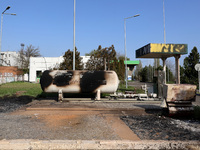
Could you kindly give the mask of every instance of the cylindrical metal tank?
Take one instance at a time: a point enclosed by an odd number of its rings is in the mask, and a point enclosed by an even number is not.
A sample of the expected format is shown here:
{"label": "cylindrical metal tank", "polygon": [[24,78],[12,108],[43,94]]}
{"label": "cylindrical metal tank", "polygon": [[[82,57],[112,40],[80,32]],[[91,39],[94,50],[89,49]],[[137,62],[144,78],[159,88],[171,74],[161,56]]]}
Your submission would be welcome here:
{"label": "cylindrical metal tank", "polygon": [[81,70],[83,71],[78,70],[74,71],[62,70],[55,70],[49,71],[51,70],[47,70],[43,72],[43,73],[40,80],[41,87],[44,92],[48,92],[49,93],[53,92],[57,92],[61,89],[63,93],[96,93],[98,89],[102,93],[113,93],[117,90],[119,82],[116,72],[112,71],[91,71]]}

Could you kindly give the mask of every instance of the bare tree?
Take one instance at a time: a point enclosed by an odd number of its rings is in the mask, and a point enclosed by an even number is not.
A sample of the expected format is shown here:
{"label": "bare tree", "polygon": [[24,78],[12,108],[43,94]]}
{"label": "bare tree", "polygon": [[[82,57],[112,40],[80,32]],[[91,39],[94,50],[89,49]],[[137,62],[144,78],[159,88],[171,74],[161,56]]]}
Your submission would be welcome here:
{"label": "bare tree", "polygon": [[141,76],[140,78],[140,73],[142,70],[142,63],[140,59],[139,62],[139,63],[136,67],[135,74],[135,78],[136,80],[140,80]]}
{"label": "bare tree", "polygon": [[166,62],[167,69],[166,72],[166,77],[168,83],[171,79],[172,81],[173,76],[175,76],[175,65],[171,60],[167,59]]}
{"label": "bare tree", "polygon": [[27,46],[25,50],[22,48],[21,49],[20,51],[19,49],[19,55],[17,59],[18,63],[19,63],[19,67],[25,71],[25,72],[29,72],[28,71],[30,61],[30,57],[37,57],[41,56],[39,49],[39,47],[35,48],[34,46],[30,45],[28,46]]}
{"label": "bare tree", "polygon": [[174,64],[171,60],[167,59],[166,61],[166,65],[173,74],[174,76],[175,74],[175,62]]}

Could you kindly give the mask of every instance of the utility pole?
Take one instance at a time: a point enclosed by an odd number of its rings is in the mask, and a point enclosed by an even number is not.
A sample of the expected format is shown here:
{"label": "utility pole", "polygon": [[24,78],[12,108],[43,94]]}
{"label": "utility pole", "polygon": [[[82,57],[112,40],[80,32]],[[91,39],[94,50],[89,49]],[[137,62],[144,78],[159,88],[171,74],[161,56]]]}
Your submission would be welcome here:
{"label": "utility pole", "polygon": [[141,16],[138,14],[133,16],[125,18],[124,19],[124,42],[125,46],[124,44],[125,52],[125,75],[126,85],[126,89],[127,87],[127,76],[128,78],[127,73],[128,75],[127,70],[127,60],[126,47],[126,19],[129,19],[134,17]]}
{"label": "utility pole", "polygon": [[3,57],[1,61],[1,56],[2,42],[2,34],[3,20],[3,16],[4,14],[9,15],[17,15],[13,13],[4,13],[11,8],[9,7],[11,6],[7,6],[7,8],[2,12],[1,17],[1,28],[0,41],[0,66],[2,61],[3,63]]}
{"label": "utility pole", "polygon": [[74,0],[74,21],[73,34],[73,70],[75,70],[75,10],[76,4],[76,0]]}

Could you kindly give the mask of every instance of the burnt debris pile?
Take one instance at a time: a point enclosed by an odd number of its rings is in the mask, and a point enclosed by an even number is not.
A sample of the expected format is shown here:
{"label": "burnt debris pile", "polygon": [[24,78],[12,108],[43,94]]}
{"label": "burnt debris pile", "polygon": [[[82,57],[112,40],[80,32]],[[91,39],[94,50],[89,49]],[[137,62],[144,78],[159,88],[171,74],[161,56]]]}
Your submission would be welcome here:
{"label": "burnt debris pile", "polygon": [[2,113],[11,112],[16,110],[26,105],[31,102],[32,102],[33,97],[27,96],[21,96],[17,97],[14,96],[10,97],[6,97],[0,98],[0,113]]}
{"label": "burnt debris pile", "polygon": [[129,116],[121,117],[121,118],[129,127],[135,134],[137,134],[140,139],[145,140],[180,140],[184,141],[189,140],[200,140],[200,121],[196,121],[182,120],[174,119],[162,116],[152,115],[148,115],[146,116]]}

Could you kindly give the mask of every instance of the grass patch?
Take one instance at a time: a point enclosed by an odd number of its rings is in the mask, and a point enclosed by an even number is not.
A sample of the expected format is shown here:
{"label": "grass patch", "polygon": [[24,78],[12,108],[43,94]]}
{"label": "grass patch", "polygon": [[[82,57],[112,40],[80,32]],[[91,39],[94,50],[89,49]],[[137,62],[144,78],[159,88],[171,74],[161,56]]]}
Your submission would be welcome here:
{"label": "grass patch", "polygon": [[[43,92],[41,88],[39,83],[20,82],[10,82],[12,83],[8,83],[0,85],[0,97],[11,96],[30,96],[36,98],[49,98],[54,97],[52,98],[58,97],[58,93],[47,93]],[[94,93],[78,93],[74,94],[68,93],[66,93],[65,92],[64,97],[69,98],[69,97],[74,98],[87,98],[89,97],[94,98],[96,94]],[[144,90],[135,88],[135,87],[128,86],[127,90],[125,84],[120,84],[118,88],[117,92],[122,92],[124,93],[126,91],[133,91],[137,94],[138,93],[144,93]],[[110,94],[102,94],[102,97],[105,97],[109,95]]]}
{"label": "grass patch", "polygon": [[167,84],[175,84],[175,82],[174,81],[170,81],[168,82],[167,80]]}
{"label": "grass patch", "polygon": [[[43,92],[41,88],[39,83],[20,82],[19,82],[10,82],[12,83],[8,83],[0,85],[0,97],[4,97],[19,96],[30,96],[36,98],[56,98],[58,97],[58,93],[47,93]],[[67,98],[95,98],[96,93],[64,93],[64,97]],[[106,97],[104,96],[106,95],[102,94],[103,97]]]}
{"label": "grass patch", "polygon": [[34,97],[36,97],[42,93],[42,88],[41,90],[40,84],[36,83],[20,82],[10,82],[12,83],[8,83],[0,85],[0,97],[9,96],[14,96],[12,95],[19,96],[24,95]]}
{"label": "grass patch", "polygon": [[135,93],[136,94],[141,93],[145,93],[145,91],[141,89],[138,89],[132,86],[128,86],[127,89],[125,84],[119,84],[119,86],[117,92],[120,92],[125,93],[125,91],[134,91]]}

